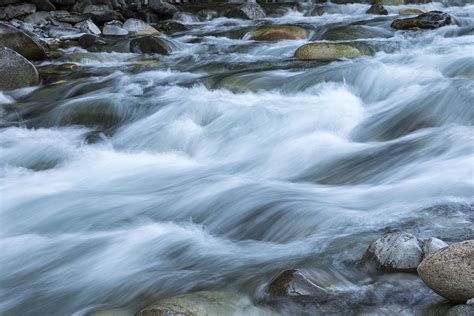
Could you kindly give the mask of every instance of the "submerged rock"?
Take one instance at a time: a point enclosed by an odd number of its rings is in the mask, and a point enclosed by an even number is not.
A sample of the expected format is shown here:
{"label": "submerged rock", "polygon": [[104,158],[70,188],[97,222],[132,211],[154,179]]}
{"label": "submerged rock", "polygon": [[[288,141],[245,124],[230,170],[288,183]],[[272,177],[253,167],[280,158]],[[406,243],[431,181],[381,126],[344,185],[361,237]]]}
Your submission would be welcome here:
{"label": "submerged rock", "polygon": [[261,6],[255,2],[248,2],[243,4],[237,8],[232,9],[229,13],[228,11],[227,17],[232,18],[236,18],[252,20],[265,18],[266,16],[265,12]]}
{"label": "submerged rock", "polygon": [[130,34],[140,35],[144,35],[155,34],[159,33],[157,30],[148,24],[138,19],[130,18],[132,19],[128,19],[123,25],[123,28],[127,30]]}
{"label": "submerged rock", "polygon": [[374,262],[379,269],[387,271],[415,272],[422,259],[423,255],[422,250],[417,239],[414,235],[400,232],[387,234],[370,245],[363,257],[364,260]]}
{"label": "submerged rock", "polygon": [[276,276],[268,285],[267,292],[272,298],[284,297],[307,298],[321,302],[325,301],[332,297],[331,293],[311,281],[298,270],[285,270]]}
{"label": "submerged rock", "polygon": [[431,29],[437,28],[451,24],[451,16],[446,13],[439,11],[429,11],[431,12],[424,13],[418,16],[413,18],[397,19],[392,22],[391,27],[396,29],[403,30]]}
{"label": "submerged rock", "polygon": [[385,8],[382,3],[378,2],[376,2],[368,9],[366,13],[370,14],[381,15],[388,15],[388,11]]}
{"label": "submerged rock", "polygon": [[331,61],[343,58],[354,58],[359,57],[365,55],[370,55],[369,49],[361,46],[357,47],[355,45],[348,43],[310,43],[302,46],[297,49],[294,56],[298,59],[307,60],[312,60]]}
{"label": "submerged rock", "polygon": [[26,59],[21,55],[14,51],[6,47],[0,46],[0,90],[10,90],[17,89],[37,84],[39,80],[38,72],[34,66]]}
{"label": "submerged rock", "polygon": [[159,54],[167,55],[172,52],[167,43],[160,38],[156,36],[147,36],[135,39],[130,42],[130,51],[134,53]]}
{"label": "submerged rock", "polygon": [[7,47],[17,52],[26,58],[30,60],[40,60],[45,58],[46,54],[44,49],[42,46],[21,30],[0,22],[0,45]]}
{"label": "submerged rock", "polygon": [[442,249],[448,246],[445,242],[439,239],[433,237],[420,241],[420,245],[423,251],[423,253],[424,257],[425,257]]}
{"label": "submerged rock", "polygon": [[272,25],[258,28],[255,30],[248,33],[251,39],[259,41],[269,41],[290,40],[303,39],[307,38],[309,32],[306,28],[298,26],[292,25]]}
{"label": "submerged rock", "polygon": [[419,266],[417,270],[419,275],[424,282],[435,292],[451,301],[456,302],[463,303],[474,296],[474,239],[453,244],[445,248],[426,257]]}
{"label": "submerged rock", "polygon": [[425,11],[421,9],[417,8],[407,8],[405,9],[400,9],[398,13],[401,15],[419,15],[425,13]]}

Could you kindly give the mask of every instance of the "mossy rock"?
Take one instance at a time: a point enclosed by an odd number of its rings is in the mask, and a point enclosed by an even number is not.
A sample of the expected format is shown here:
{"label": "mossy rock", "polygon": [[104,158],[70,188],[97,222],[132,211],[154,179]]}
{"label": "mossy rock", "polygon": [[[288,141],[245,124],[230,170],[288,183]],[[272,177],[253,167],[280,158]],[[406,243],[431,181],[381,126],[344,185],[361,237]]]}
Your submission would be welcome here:
{"label": "mossy rock", "polygon": [[366,55],[371,55],[371,50],[363,45],[355,45],[351,43],[310,43],[302,46],[297,49],[294,56],[296,59],[307,60],[312,60],[331,61],[343,58],[355,58],[360,57]]}
{"label": "mossy rock", "polygon": [[421,9],[417,8],[407,8],[405,9],[400,9],[398,13],[401,15],[419,15],[425,13],[425,11]]}
{"label": "mossy rock", "polygon": [[308,37],[309,31],[305,28],[300,26],[292,25],[272,25],[268,26],[260,27],[248,33],[251,39],[258,41],[271,41],[290,40],[305,39]]}

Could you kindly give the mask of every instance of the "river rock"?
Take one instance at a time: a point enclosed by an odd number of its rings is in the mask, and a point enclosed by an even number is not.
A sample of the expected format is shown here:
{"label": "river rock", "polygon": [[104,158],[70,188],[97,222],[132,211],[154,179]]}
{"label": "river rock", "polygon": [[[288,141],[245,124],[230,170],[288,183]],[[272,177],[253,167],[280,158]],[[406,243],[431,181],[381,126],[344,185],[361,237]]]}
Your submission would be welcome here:
{"label": "river rock", "polygon": [[405,9],[400,9],[398,13],[401,15],[419,15],[425,13],[425,11],[421,9],[417,8],[407,8]]}
{"label": "river rock", "polygon": [[474,240],[469,240],[449,245],[449,246],[426,257],[418,267],[417,271],[422,280],[435,292],[451,301],[456,302],[463,303],[474,296]]}
{"label": "river rock", "polygon": [[[204,316],[217,315],[221,316],[234,315],[275,315],[275,313],[264,307],[260,307],[254,306],[248,298],[237,293],[233,292],[202,291],[169,298],[162,299],[136,313],[135,316]],[[93,314],[93,316],[117,315],[117,313],[103,314],[105,315]]]}
{"label": "river rock", "polygon": [[178,22],[172,21],[164,21],[166,22],[159,23],[154,26],[156,29],[167,34],[172,34],[177,32],[181,32],[189,30],[189,27],[185,25]]}
{"label": "river rock", "polygon": [[127,30],[130,34],[141,35],[147,35],[160,33],[157,30],[148,24],[138,19],[131,18],[133,19],[129,19],[123,24],[123,28]]}
{"label": "river rock", "polygon": [[48,0],[29,0],[29,2],[34,4],[35,5],[37,10],[42,11],[51,11],[56,10],[56,7]]}
{"label": "river rock", "polygon": [[14,18],[25,16],[26,16],[35,12],[36,12],[36,7],[34,4],[26,3],[22,3],[24,4],[13,5],[9,5],[4,7],[0,7],[0,20],[10,20]]}
{"label": "river rock", "polygon": [[439,239],[435,238],[432,238],[434,237],[423,240],[421,240],[420,243],[421,249],[422,247],[424,257],[425,257],[442,249],[448,246],[445,242]]}
{"label": "river rock", "polygon": [[23,21],[27,23],[34,24],[47,24],[48,22],[48,20],[51,16],[50,12],[42,11],[38,11],[23,18]]}
{"label": "river rock", "polygon": [[123,16],[119,13],[113,10],[108,9],[104,7],[100,8],[96,8],[87,12],[86,11],[86,16],[92,20],[95,24],[102,25],[108,22],[115,21],[113,20],[118,20],[122,21],[124,20]]}
{"label": "river rock", "polygon": [[171,50],[167,43],[157,36],[150,35],[152,36],[147,36],[135,39],[130,42],[130,51],[134,53],[159,54],[168,55],[171,51]]}
{"label": "river rock", "polygon": [[102,31],[103,35],[108,36],[124,36],[128,35],[129,32],[125,29],[123,28],[123,24],[119,21],[112,21],[105,24]]}
{"label": "river rock", "polygon": [[235,8],[228,12],[227,17],[231,18],[235,18],[252,20],[265,18],[266,16],[265,12],[261,6],[255,2],[247,2],[236,8]]}
{"label": "river rock", "polygon": [[0,45],[7,47],[19,53],[29,60],[40,60],[45,58],[46,54],[44,49],[42,46],[21,30],[0,22]]}
{"label": "river rock", "polygon": [[74,25],[74,27],[79,29],[82,31],[81,32],[89,34],[99,35],[102,33],[98,26],[93,23],[92,20],[88,19],[87,20],[80,22]]}
{"label": "river rock", "polygon": [[0,46],[0,90],[11,90],[25,87],[38,84],[39,79],[38,72],[34,66],[26,59],[21,55],[14,51],[6,47]]}
{"label": "river rock", "polygon": [[369,50],[357,47],[355,45],[348,43],[310,43],[302,46],[297,49],[294,56],[295,58],[305,60],[312,60],[331,61],[343,58],[354,58],[370,54]]}
{"label": "river rock", "polygon": [[387,271],[401,271],[408,272],[415,271],[422,260],[423,254],[422,250],[417,239],[414,235],[400,232],[387,234],[370,245],[363,257],[364,260],[374,262],[379,269]]}
{"label": "river rock", "polygon": [[393,36],[391,31],[380,28],[371,27],[367,26],[340,26],[338,27],[330,28],[321,35],[319,39],[334,41],[350,41],[350,40],[375,38],[379,37],[386,38]]}
{"label": "river rock", "polygon": [[161,19],[171,19],[178,11],[177,7],[171,4],[166,2],[162,2],[162,0],[149,0],[148,7]]}
{"label": "river rock", "polygon": [[219,13],[217,11],[210,9],[202,9],[197,12],[197,16],[200,21],[209,21],[218,17],[219,17]]}
{"label": "river rock", "polygon": [[87,49],[87,48],[95,46],[100,46],[105,45],[108,43],[99,37],[91,34],[83,34],[78,40],[78,44],[82,47]]}
{"label": "river rock", "polygon": [[283,297],[306,298],[321,302],[326,301],[332,296],[331,293],[308,279],[305,275],[298,270],[292,270],[286,270],[277,275],[269,284],[266,291],[273,298]]}
{"label": "river rock", "polygon": [[384,15],[388,15],[388,11],[385,8],[382,3],[378,2],[375,2],[366,12],[367,14]]}
{"label": "river rock", "polygon": [[403,30],[431,29],[438,28],[447,25],[451,24],[451,16],[446,13],[439,11],[429,11],[431,12],[424,13],[418,16],[413,18],[397,19],[392,22],[391,27],[396,29]]}
{"label": "river rock", "polygon": [[299,26],[291,25],[273,25],[269,26],[260,27],[250,32],[249,33],[250,38],[254,40],[261,41],[272,41],[287,40],[306,39],[309,33],[307,29]]}
{"label": "river rock", "polygon": [[474,306],[462,304],[450,308],[446,314],[446,316],[474,316]]}

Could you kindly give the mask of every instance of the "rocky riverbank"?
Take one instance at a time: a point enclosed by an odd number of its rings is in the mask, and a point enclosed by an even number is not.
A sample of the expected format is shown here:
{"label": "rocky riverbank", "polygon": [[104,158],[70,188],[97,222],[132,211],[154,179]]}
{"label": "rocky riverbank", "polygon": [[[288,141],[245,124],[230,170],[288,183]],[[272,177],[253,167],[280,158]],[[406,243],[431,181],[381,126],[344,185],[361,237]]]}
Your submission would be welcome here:
{"label": "rocky riverbank", "polygon": [[0,0],[0,137],[4,206],[0,213],[7,223],[1,239],[5,272],[0,281],[14,289],[0,301],[1,315],[115,315],[360,315],[472,315],[474,239],[471,171],[472,167],[472,104],[474,7],[454,0],[430,3],[397,0],[308,3],[208,3],[172,4],[159,1],[91,0],[56,0],[34,1]]}

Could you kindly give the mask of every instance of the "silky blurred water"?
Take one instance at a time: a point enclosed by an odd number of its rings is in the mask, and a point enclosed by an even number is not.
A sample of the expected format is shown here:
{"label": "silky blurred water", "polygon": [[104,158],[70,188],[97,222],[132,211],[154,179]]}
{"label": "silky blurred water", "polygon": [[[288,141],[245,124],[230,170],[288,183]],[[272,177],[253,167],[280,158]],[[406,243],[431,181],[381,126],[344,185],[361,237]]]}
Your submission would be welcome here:
{"label": "silky blurred water", "polygon": [[[41,73],[61,62],[75,62],[77,70],[51,74],[41,87],[0,93],[1,114],[0,144],[1,150],[0,315],[53,315],[84,314],[91,310],[130,306],[137,309],[156,298],[202,290],[238,291],[257,303],[263,295],[264,288],[273,275],[286,268],[300,268],[324,286],[335,290],[360,293],[371,289],[378,298],[370,308],[376,312],[397,304],[410,314],[441,301],[417,279],[408,275],[368,275],[358,262],[370,242],[389,230],[405,230],[421,238],[434,236],[449,242],[473,238],[474,144],[473,140],[474,60],[474,6],[454,7],[436,3],[417,6],[427,10],[439,9],[453,15],[454,24],[435,30],[413,32],[393,31],[389,26],[400,7],[388,6],[389,16],[375,18],[364,13],[369,6],[357,4],[333,6],[333,13],[316,16],[290,9],[285,16],[254,22],[221,18],[200,23],[191,15],[184,14],[178,18],[192,26],[190,31],[169,37],[175,52],[165,57],[117,53],[88,53],[78,48],[68,48],[63,60],[40,64]],[[328,63],[295,61],[292,57],[296,48],[309,41],[322,39],[325,30],[357,22],[379,36],[359,39],[373,46],[376,55]],[[294,23],[311,28],[310,39],[270,43],[251,41],[244,35],[256,25]]]}

